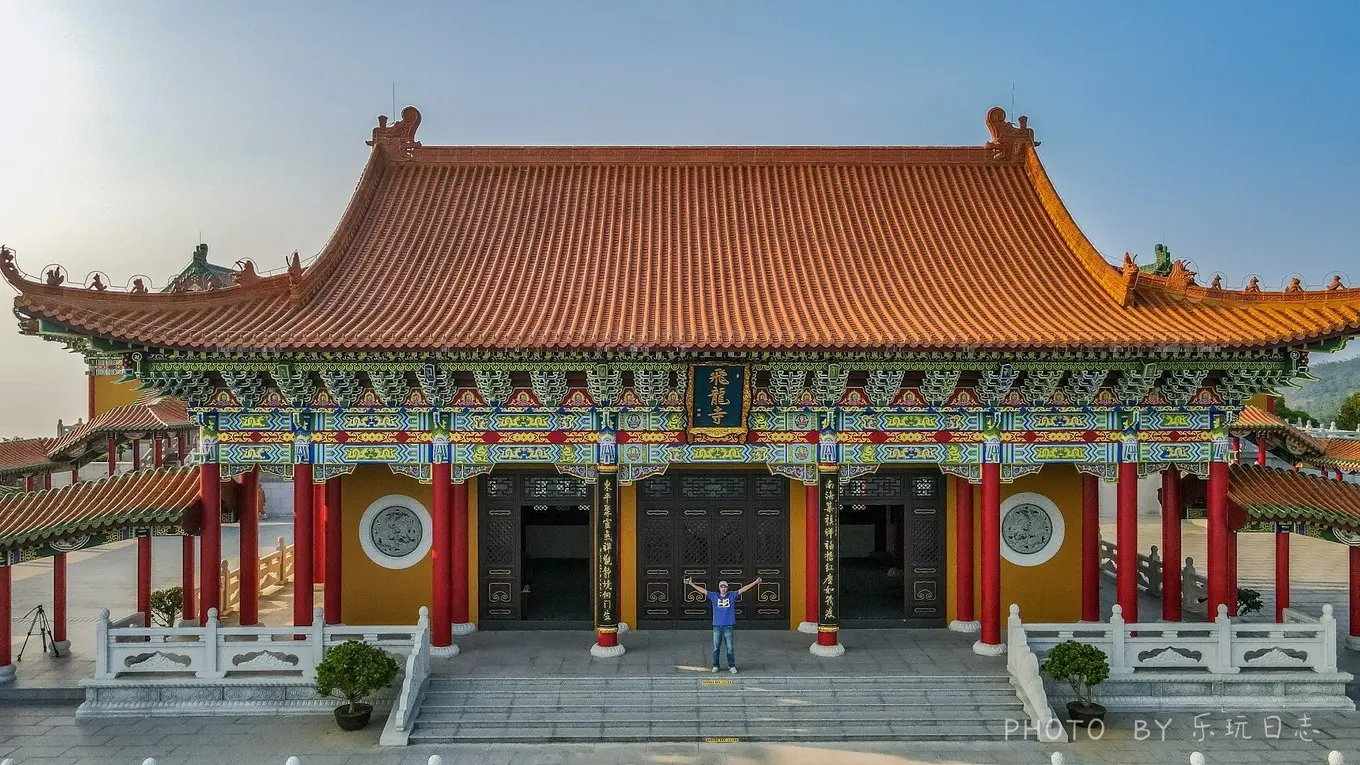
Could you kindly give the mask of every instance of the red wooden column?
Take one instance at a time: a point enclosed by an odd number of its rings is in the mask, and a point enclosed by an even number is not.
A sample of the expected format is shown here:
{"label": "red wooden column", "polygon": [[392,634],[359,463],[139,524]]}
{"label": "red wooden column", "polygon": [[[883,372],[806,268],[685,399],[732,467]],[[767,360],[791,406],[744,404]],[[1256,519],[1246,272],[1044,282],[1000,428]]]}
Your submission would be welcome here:
{"label": "red wooden column", "polygon": [[1257,449],[1256,460],[1256,464],[1263,467],[1267,465],[1268,450],[1267,446],[1268,442],[1265,434],[1257,434],[1255,437],[1255,442]]}
{"label": "red wooden column", "polygon": [[820,525],[819,492],[819,485],[804,485],[805,503],[804,521],[806,534],[804,554],[805,562],[804,600],[805,604],[805,619],[799,624],[799,631],[808,634],[815,634],[820,611],[819,567],[820,563],[819,549],[820,541],[819,529]]}
{"label": "red wooden column", "polygon": [[1181,579],[1182,553],[1182,535],[1180,489],[1180,477],[1176,467],[1170,466],[1163,471],[1162,476],[1162,617],[1164,621],[1182,621],[1182,583]]}
{"label": "red wooden column", "polygon": [[327,480],[325,487],[326,510],[325,517],[325,586],[323,592],[323,606],[325,621],[329,624],[338,624],[342,622],[342,552],[343,536],[341,506],[341,476],[336,476]]}
{"label": "red wooden column", "polygon": [[142,614],[145,626],[149,627],[153,626],[151,619],[151,535],[149,531],[139,532],[136,539],[137,543],[137,610]]}
{"label": "red wooden column", "polygon": [[1099,480],[1097,476],[1083,473],[1081,477],[1082,490],[1081,521],[1082,540],[1081,553],[1081,569],[1082,581],[1081,620],[1087,622],[1096,622],[1100,620],[1099,541],[1100,537],[1099,518]]}
{"label": "red wooden column", "polygon": [[1208,560],[1207,586],[1208,590],[1207,612],[1210,622],[1216,617],[1219,605],[1229,605],[1230,580],[1229,575],[1229,539],[1227,497],[1228,483],[1228,463],[1217,459],[1210,462],[1207,490]]}
{"label": "red wooden column", "polygon": [[1346,642],[1347,648],[1351,650],[1360,651],[1360,546],[1350,546],[1349,551],[1349,635]]}
{"label": "red wooden column", "polygon": [[32,492],[37,490],[36,475],[31,474],[24,477],[24,492]]}
{"label": "red wooden column", "polygon": [[111,476],[115,475],[117,471],[117,441],[115,437],[111,436],[107,438],[107,448],[108,452],[107,459],[108,475]]}
{"label": "red wooden column", "polygon": [[313,492],[312,501],[314,539],[313,552],[313,583],[324,584],[326,580],[325,576],[326,570],[325,564],[326,558],[326,517],[327,513],[325,483],[313,483],[312,488]]}
{"label": "red wooden column", "polygon": [[313,508],[312,465],[308,463],[297,463],[293,465],[294,473],[294,626],[308,626],[312,625],[314,602],[313,561],[314,542],[313,537]]}
{"label": "red wooden column", "polygon": [[176,437],[176,455],[179,466],[183,466],[188,464],[187,451],[188,451],[187,444],[188,441],[186,433],[179,433]]}
{"label": "red wooden column", "polygon": [[[1000,464],[996,461],[988,461],[981,464],[981,549],[980,553],[981,587],[980,640],[973,645],[974,652],[985,655],[998,655],[1004,652],[1005,646],[1001,639],[1001,607],[1000,546]],[[990,444],[983,449],[990,451]]]}
{"label": "red wooden column", "polygon": [[447,460],[432,464],[433,498],[432,529],[433,533],[432,572],[431,643],[433,648],[450,652],[452,644],[452,622],[451,618],[453,565],[452,535],[452,497],[451,468]]}
{"label": "red wooden column", "polygon": [[220,590],[221,535],[220,516],[220,467],[216,461],[206,459],[199,467],[202,516],[199,564],[200,572],[199,580],[201,584],[198,617],[200,626],[207,624],[208,610],[220,608]]}
{"label": "red wooden column", "polygon": [[12,569],[5,560],[0,560],[0,683],[12,680],[15,675],[15,670],[13,665],[11,643],[12,639],[11,628],[12,613],[11,598],[11,575]]}
{"label": "red wooden column", "polygon": [[259,480],[259,468],[255,467],[241,476],[239,512],[240,602],[240,625],[247,626],[258,624],[259,574],[259,511],[258,502]]}
{"label": "red wooden column", "polygon": [[59,653],[66,651],[69,647],[67,636],[68,617],[67,612],[67,595],[68,591],[67,576],[67,557],[65,552],[59,552],[53,556],[53,591],[52,638],[57,645]]}
{"label": "red wooden column", "polygon": [[139,471],[141,467],[141,459],[140,457],[141,439],[132,439],[130,443],[131,461],[131,468],[133,472]]}
{"label": "red wooden column", "polygon": [[1239,587],[1238,576],[1238,534],[1236,530],[1228,529],[1227,557],[1228,587],[1227,600],[1229,616],[1238,616],[1238,599],[1237,595]]}
{"label": "red wooden column", "polygon": [[183,597],[181,618],[187,621],[195,619],[197,612],[196,604],[195,545],[195,539],[193,535],[186,534],[181,537],[182,545],[182,586]]}
{"label": "red wooden column", "polygon": [[1137,463],[1128,461],[1118,463],[1117,488],[1117,541],[1116,582],[1117,600],[1123,611],[1123,618],[1128,622],[1136,622],[1138,611],[1138,541],[1137,537],[1138,477]]}
{"label": "red wooden column", "polygon": [[164,459],[164,440],[158,437],[152,440],[152,455],[153,467],[158,468],[163,467]]}
{"label": "red wooden column", "polygon": [[974,632],[979,630],[980,624],[976,618],[974,603],[974,495],[972,483],[963,478],[954,475],[955,499],[956,549],[955,572],[956,587],[955,618],[949,625],[950,630],[960,632]]}
{"label": "red wooden column", "polygon": [[466,634],[474,631],[475,627],[471,620],[469,610],[469,499],[468,484],[464,481],[452,485],[453,514],[452,519],[453,578],[452,587],[452,613],[453,629],[455,634]]}
{"label": "red wooden column", "polygon": [[597,639],[590,649],[591,655],[597,658],[618,658],[626,652],[625,647],[619,643],[619,551],[618,528],[619,488],[617,464],[613,460],[612,429],[606,428],[600,432],[601,462],[598,467],[598,476],[592,492],[592,517],[594,608],[594,625]]}
{"label": "red wooden column", "polygon": [[1290,534],[1289,525],[1277,523],[1275,527],[1275,577],[1276,599],[1275,618],[1277,623],[1284,623],[1284,610],[1290,606],[1289,574]]}
{"label": "red wooden column", "polygon": [[[819,515],[818,521],[820,554],[818,561],[818,595],[816,599],[818,620],[816,642],[809,648],[815,656],[833,658],[844,654],[844,645],[839,643],[840,601],[840,555],[839,534],[840,486],[838,462],[827,459],[825,452],[818,467],[819,491],[818,507]],[[823,433],[822,452],[830,451],[833,436]]]}

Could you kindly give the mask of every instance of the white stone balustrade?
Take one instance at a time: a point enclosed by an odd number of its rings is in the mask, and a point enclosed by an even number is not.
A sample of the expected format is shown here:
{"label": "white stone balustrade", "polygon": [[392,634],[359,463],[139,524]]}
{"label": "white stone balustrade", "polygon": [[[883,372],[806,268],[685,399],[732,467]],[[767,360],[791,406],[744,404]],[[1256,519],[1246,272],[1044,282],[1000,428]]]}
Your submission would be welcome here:
{"label": "white stone balustrade", "polygon": [[1109,623],[1021,623],[1017,606],[1012,606],[1010,639],[1013,645],[1022,642],[1033,652],[1045,655],[1052,647],[1069,639],[1099,647],[1109,658],[1111,676],[1128,675],[1141,670],[1200,669],[1219,674],[1233,674],[1244,671],[1284,669],[1329,674],[1337,673],[1336,628],[1331,605],[1325,605],[1318,620],[1280,624],[1233,623],[1221,605],[1215,623],[1125,623],[1120,605],[1115,605]]}
{"label": "white stone balustrade", "polygon": [[[294,545],[285,543],[285,539],[279,536],[274,551],[258,559],[258,597],[263,598],[276,592],[292,579],[294,566]],[[223,560],[221,564],[219,601],[220,607],[219,616],[224,617],[240,610],[241,594],[241,567],[231,568],[228,560]]]}
{"label": "white stone balustrade", "polygon": [[1031,724],[1038,733],[1038,740],[1052,742],[1066,740],[1065,728],[1058,719],[1048,701],[1037,657],[1030,648],[1019,614],[1018,606],[1012,603],[1008,620],[1007,669],[1012,684]]}
{"label": "white stone balustrade", "polygon": [[322,609],[317,609],[310,627],[221,627],[215,609],[210,609],[207,625],[169,628],[114,627],[105,608],[96,625],[95,680],[133,677],[186,676],[208,679],[255,674],[290,675],[311,679],[327,648],[349,640],[366,642],[407,657],[429,641],[427,617],[417,626],[363,626],[323,625]]}
{"label": "white stone balustrade", "polygon": [[[1187,557],[1181,573],[1182,611],[1207,615],[1208,590],[1206,577],[1195,569],[1193,559]],[[1153,597],[1161,597],[1164,561],[1160,557],[1158,547],[1154,545],[1148,554],[1138,554],[1137,588]],[[1117,548],[1115,544],[1102,539],[1099,548],[1099,566],[1101,573],[1113,579],[1117,577]]]}

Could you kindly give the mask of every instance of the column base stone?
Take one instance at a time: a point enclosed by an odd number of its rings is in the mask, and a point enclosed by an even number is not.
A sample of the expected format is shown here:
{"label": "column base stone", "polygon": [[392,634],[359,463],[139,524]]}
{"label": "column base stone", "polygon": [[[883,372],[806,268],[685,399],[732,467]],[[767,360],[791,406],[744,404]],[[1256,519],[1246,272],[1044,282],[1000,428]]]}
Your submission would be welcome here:
{"label": "column base stone", "polygon": [[431,656],[435,658],[450,658],[456,656],[460,653],[460,647],[456,644],[452,644],[448,646],[431,646]]}
{"label": "column base stone", "polygon": [[473,623],[467,622],[465,623],[456,623],[452,625],[452,634],[456,636],[471,634],[477,631],[477,626]]}
{"label": "column base stone", "polygon": [[14,680],[16,675],[15,667],[12,663],[8,665],[0,666],[0,683],[10,682]]}
{"label": "column base stone", "polygon": [[71,644],[71,640],[64,640],[62,641],[53,641],[51,645],[53,646],[54,652],[57,656],[65,656],[69,655],[69,651]]}
{"label": "column base stone", "polygon": [[980,631],[980,622],[975,620],[967,621],[953,620],[948,625],[948,630],[961,633],[975,633]]}
{"label": "column base stone", "polygon": [[597,643],[591,646],[590,652],[593,657],[598,658],[616,658],[626,654],[626,649],[622,644],[606,647]]}
{"label": "column base stone", "polygon": [[804,621],[799,624],[797,628],[798,632],[806,634],[817,634],[817,624],[814,622],[810,622]]}
{"label": "column base stone", "polygon": [[1360,652],[1360,636],[1347,636],[1345,640],[1345,645],[1346,649],[1351,651]]}
{"label": "column base stone", "polygon": [[984,643],[979,640],[973,644],[973,653],[984,656],[999,656],[1005,654],[1007,646],[1003,643],[991,644]]}
{"label": "column base stone", "polygon": [[838,642],[836,644],[828,646],[814,642],[810,647],[810,653],[816,656],[824,658],[833,658],[843,656],[845,652],[844,646]]}
{"label": "column base stone", "polygon": [[887,572],[887,576],[890,578],[900,578],[903,576],[903,572],[895,567],[891,567]]}

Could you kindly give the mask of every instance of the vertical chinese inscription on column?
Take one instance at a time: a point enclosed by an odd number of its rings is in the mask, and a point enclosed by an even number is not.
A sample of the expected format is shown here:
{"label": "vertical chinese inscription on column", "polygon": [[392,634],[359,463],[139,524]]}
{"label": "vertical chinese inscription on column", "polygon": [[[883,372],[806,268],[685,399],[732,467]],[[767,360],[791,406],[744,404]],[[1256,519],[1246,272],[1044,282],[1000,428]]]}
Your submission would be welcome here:
{"label": "vertical chinese inscription on column", "polygon": [[596,582],[596,622],[598,627],[613,627],[617,622],[616,586],[617,542],[617,521],[616,517],[617,501],[617,474],[602,472],[596,483]]}
{"label": "vertical chinese inscription on column", "polygon": [[838,544],[838,518],[840,505],[838,473],[833,472],[821,472],[820,477],[821,544],[821,568],[820,591],[821,595],[819,627],[838,626],[839,557]]}

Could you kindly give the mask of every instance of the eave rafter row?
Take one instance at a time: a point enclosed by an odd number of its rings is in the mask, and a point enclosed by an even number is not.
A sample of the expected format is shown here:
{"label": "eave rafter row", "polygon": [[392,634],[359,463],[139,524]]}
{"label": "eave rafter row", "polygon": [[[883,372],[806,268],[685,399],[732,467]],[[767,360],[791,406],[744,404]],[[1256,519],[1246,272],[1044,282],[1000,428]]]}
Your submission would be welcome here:
{"label": "eave rafter row", "polygon": [[664,369],[641,369],[633,371],[634,392],[645,406],[652,407],[660,406],[668,390],[671,371]]}
{"label": "eave rafter row", "polygon": [[315,384],[308,373],[298,371],[291,366],[286,364],[277,366],[272,375],[280,391],[293,407],[308,407],[316,396],[317,389]]}
{"label": "eave rafter row", "polygon": [[587,369],[587,387],[591,396],[599,406],[615,406],[622,392],[622,374],[621,370],[602,365]]}
{"label": "eave rafter row", "polygon": [[1067,385],[1068,397],[1074,405],[1081,406],[1089,405],[1092,401],[1108,375],[1108,370],[1075,370],[1070,373]]}
{"label": "eave rafter row", "polygon": [[775,368],[770,370],[769,392],[776,405],[783,407],[794,407],[801,398],[806,388],[808,374],[807,370]]}
{"label": "eave rafter row", "polygon": [[510,396],[513,389],[509,372],[504,370],[475,370],[474,375],[475,383],[480,395],[490,406],[501,406]]}
{"label": "eave rafter row", "polygon": [[156,389],[163,395],[176,397],[182,399],[191,407],[203,407],[212,396],[213,388],[206,373],[194,371],[162,370],[152,370],[144,374],[142,379],[146,386]]}
{"label": "eave rafter row", "polygon": [[1244,369],[1226,371],[1216,390],[1220,398],[1229,403],[1240,403],[1255,394],[1274,391],[1287,384],[1296,375],[1293,369]]}

